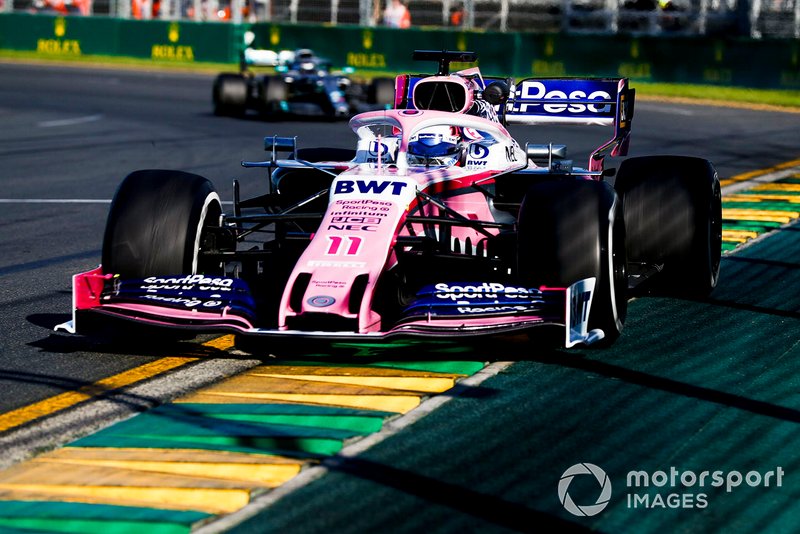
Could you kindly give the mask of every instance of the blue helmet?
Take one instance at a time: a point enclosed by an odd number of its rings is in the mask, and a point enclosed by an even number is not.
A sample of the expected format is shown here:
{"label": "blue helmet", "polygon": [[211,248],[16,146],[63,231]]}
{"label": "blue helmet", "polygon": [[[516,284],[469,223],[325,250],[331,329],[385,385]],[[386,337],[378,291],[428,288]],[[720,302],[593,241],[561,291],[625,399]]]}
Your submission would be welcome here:
{"label": "blue helmet", "polygon": [[409,138],[408,153],[412,155],[428,158],[437,158],[449,156],[458,153],[462,147],[460,143],[461,137],[454,132],[455,128],[448,126],[435,126],[420,130],[414,134]]}

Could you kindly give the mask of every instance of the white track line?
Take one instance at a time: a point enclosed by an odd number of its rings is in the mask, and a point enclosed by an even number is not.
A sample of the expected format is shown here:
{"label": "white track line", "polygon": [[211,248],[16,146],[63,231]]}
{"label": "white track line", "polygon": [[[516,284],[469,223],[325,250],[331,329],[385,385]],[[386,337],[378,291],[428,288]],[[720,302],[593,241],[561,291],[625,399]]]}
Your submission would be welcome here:
{"label": "white track line", "polygon": [[[721,191],[723,195],[728,195],[733,194],[760,184],[769,183],[800,173],[800,166],[767,173],[741,182],[737,182],[723,187]],[[13,203],[26,204],[111,204],[111,199],[35,199],[37,198],[25,199],[0,198],[0,204],[13,204]],[[232,201],[222,201],[222,205],[227,205],[232,204]]]}
{"label": "white track line", "polygon": [[43,128],[69,126],[98,121],[103,118],[103,114],[92,115],[67,119],[54,120],[38,122],[37,126]]}
{"label": "white track line", "polygon": [[112,200],[104,199],[16,199],[0,198],[0,203],[11,204],[11,203],[28,204],[110,204]]}

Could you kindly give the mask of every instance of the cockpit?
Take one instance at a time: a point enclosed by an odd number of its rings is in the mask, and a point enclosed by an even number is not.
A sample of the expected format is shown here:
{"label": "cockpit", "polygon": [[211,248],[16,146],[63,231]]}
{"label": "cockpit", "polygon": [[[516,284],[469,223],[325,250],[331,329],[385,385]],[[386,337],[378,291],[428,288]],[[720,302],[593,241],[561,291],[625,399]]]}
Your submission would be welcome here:
{"label": "cockpit", "polygon": [[409,166],[449,166],[456,165],[462,158],[466,145],[462,143],[462,138],[460,134],[460,128],[453,126],[433,126],[419,130],[410,136],[407,151],[407,158]]}
{"label": "cockpit", "polygon": [[[359,129],[359,140],[356,159],[356,163],[367,163],[385,165],[394,165],[410,167],[449,167],[460,163],[468,149],[468,143],[464,143],[460,127],[440,125],[425,127],[413,132],[409,137],[403,153],[401,150],[403,137],[401,129],[397,126],[373,124]],[[405,164],[399,162],[397,158],[402,158]]]}
{"label": "cockpit", "polygon": [[409,169],[430,168],[462,168],[466,171],[480,171],[503,170],[519,161],[524,167],[524,156],[516,145],[508,147],[504,144],[508,134],[502,126],[492,121],[468,115],[455,115],[446,112],[427,110],[401,110],[367,112],[351,119],[351,126],[358,137],[357,153],[354,163],[359,165],[366,164],[387,169],[402,175]]}

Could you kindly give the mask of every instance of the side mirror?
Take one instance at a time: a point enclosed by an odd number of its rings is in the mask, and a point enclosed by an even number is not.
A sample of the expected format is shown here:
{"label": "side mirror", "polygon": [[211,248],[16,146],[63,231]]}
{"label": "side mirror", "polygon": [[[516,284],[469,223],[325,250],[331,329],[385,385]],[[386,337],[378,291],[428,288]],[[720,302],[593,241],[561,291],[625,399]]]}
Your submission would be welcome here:
{"label": "side mirror", "polygon": [[541,160],[564,159],[567,157],[567,145],[541,144],[526,144],[526,154],[529,159],[534,160]]}
{"label": "side mirror", "polygon": [[297,151],[297,137],[283,137],[273,136],[264,138],[264,145],[265,151],[270,152],[271,150],[271,160],[273,163],[276,161],[278,152],[290,152],[296,155]]}
{"label": "side mirror", "polygon": [[572,160],[567,160],[567,149],[566,145],[542,144],[526,144],[526,152],[527,158],[539,166],[545,166],[553,173],[568,173],[572,171]]}
{"label": "side mirror", "polygon": [[499,81],[494,81],[485,88],[483,92],[483,99],[493,105],[500,105],[507,101],[510,93],[509,87],[506,83]]}

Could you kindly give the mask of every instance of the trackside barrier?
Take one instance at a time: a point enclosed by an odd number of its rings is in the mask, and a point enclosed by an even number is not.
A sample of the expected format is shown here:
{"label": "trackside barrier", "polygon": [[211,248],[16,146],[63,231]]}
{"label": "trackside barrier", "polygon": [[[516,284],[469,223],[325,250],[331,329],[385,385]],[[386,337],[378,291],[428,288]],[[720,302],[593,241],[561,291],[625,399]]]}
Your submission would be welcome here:
{"label": "trackside barrier", "polygon": [[256,37],[253,45],[258,48],[287,49],[308,47],[331,59],[335,66],[352,67],[358,72],[382,71],[429,72],[434,66],[412,61],[412,49],[472,50],[478,52],[483,73],[491,75],[536,76],[625,76],[637,81],[688,83],[782,89],[800,89],[800,40],[654,36],[549,34],[513,32],[477,32],[419,28],[401,30],[347,26],[292,25],[263,23],[247,24],[125,20],[102,17],[64,17],[12,13],[0,15],[0,49],[36,52],[45,56],[103,55],[153,59],[162,61],[235,63],[239,59],[245,31],[252,30]]}
{"label": "trackside barrier", "polygon": [[238,61],[243,30],[242,26],[220,23],[204,23],[169,21],[141,21],[109,18],[105,17],[56,16],[12,13],[0,15],[0,50],[32,51],[45,56],[69,57],[94,55],[128,57],[180,62],[211,62],[228,63]]}

